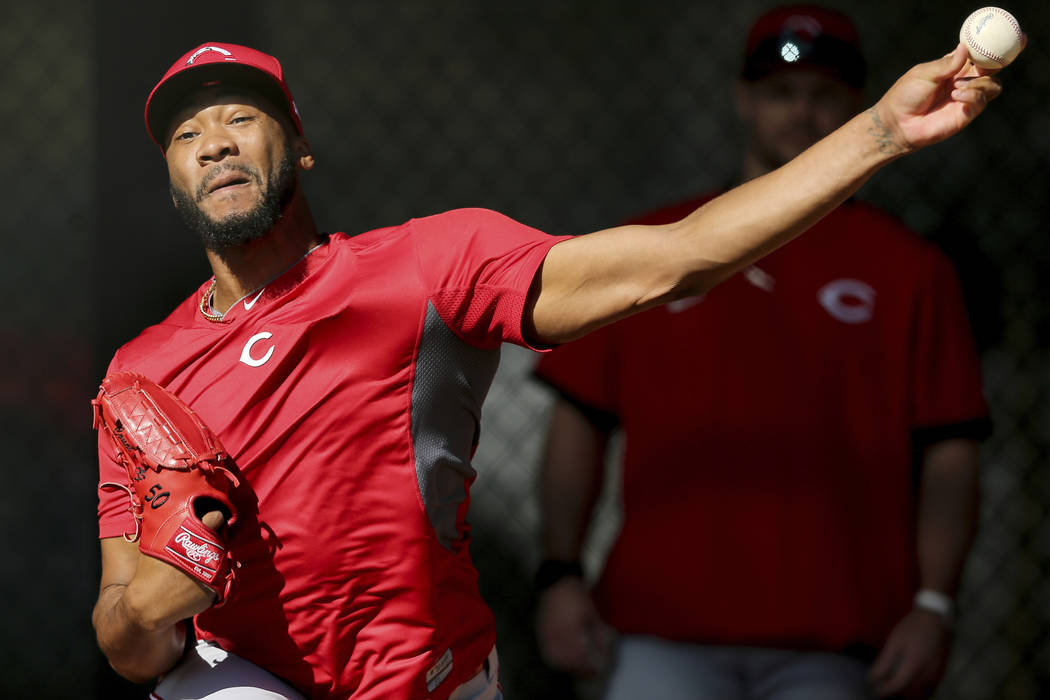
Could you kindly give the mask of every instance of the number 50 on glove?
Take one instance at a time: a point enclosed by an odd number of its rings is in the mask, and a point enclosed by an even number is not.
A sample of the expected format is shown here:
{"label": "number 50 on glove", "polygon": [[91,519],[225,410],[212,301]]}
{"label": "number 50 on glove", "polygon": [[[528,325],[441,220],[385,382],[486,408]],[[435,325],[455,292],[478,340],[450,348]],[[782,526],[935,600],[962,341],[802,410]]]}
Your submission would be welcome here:
{"label": "number 50 on glove", "polygon": [[95,428],[109,436],[129,479],[126,484],[107,482],[101,487],[118,488],[127,491],[136,524],[134,536],[124,535],[129,542],[139,541],[140,552],[172,564],[216,592],[218,603],[223,601],[232,582],[233,570],[224,537],[204,524],[200,517],[207,512],[220,509],[227,518],[227,529],[234,524],[237,515],[229,494],[240,482],[225,465],[228,456],[218,439],[197,415],[174,394],[138,373],[125,371],[111,374],[103,380],[97,397],[93,400]]}

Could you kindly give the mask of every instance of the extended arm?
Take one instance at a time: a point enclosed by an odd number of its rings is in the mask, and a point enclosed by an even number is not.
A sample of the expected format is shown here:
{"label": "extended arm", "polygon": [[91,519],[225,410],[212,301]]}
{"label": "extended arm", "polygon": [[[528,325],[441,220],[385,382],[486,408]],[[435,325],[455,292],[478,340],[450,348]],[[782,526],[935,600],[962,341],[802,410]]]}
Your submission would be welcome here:
{"label": "extended arm", "polygon": [[854,193],[877,170],[902,155],[947,138],[967,125],[1002,88],[994,79],[967,67],[967,51],[961,44],[951,55],[910,69],[871,109],[856,117],[781,168],[722,195],[675,224],[656,227],[624,226],[565,241],[550,250],[532,291],[526,326],[533,339],[550,344],[568,341],[618,319],[677,298],[699,294],[798,235]]}
{"label": "extended arm", "polygon": [[[919,494],[917,524],[917,548],[921,587],[954,598],[965,559],[975,535],[978,515],[978,444],[972,440],[958,438],[943,440],[925,448]],[[945,620],[936,613],[917,608],[912,610],[895,628],[872,667],[871,676],[879,695],[892,695],[905,690],[930,691],[942,678],[950,648],[950,632]]]}

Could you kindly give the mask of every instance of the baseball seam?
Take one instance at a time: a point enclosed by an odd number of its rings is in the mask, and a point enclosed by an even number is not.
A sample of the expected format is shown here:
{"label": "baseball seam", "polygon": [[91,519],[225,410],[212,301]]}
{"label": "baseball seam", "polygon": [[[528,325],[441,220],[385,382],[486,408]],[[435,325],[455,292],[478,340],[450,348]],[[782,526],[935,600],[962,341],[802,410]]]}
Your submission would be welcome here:
{"label": "baseball seam", "polygon": [[[973,22],[973,14],[965,24],[965,36],[967,45],[974,50],[983,56],[1002,65],[1007,63],[1005,57],[987,50],[984,46],[978,43],[971,30]],[[1016,36],[1020,39],[1022,34],[1019,26],[1012,16],[999,8],[993,7],[987,9],[993,13],[998,15],[1007,22],[1013,29]]]}

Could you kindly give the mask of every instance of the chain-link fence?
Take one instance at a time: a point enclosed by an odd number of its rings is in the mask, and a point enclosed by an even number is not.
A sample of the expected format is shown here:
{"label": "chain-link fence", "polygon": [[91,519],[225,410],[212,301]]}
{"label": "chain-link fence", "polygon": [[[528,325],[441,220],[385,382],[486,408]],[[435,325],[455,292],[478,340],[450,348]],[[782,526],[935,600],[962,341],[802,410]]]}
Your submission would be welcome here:
{"label": "chain-link fence", "polygon": [[[185,48],[210,39],[248,42],[281,56],[320,164],[304,183],[322,228],[356,232],[459,206],[489,206],[551,233],[584,233],[729,180],[741,145],[730,102],[743,36],[754,16],[773,3],[750,0],[722,5],[681,0],[506,3],[478,0],[444,3],[411,0],[285,3],[263,0],[248,8],[196,10],[82,0],[12,5],[1,28],[6,138],[0,146],[8,196],[4,267],[6,368],[1,384],[7,490],[0,513],[12,546],[3,574],[7,614],[0,695],[7,697],[117,696],[130,691],[114,682],[94,648],[88,619],[97,581],[91,436],[86,402],[114,346],[163,314],[207,275],[200,252],[169,211],[163,165],[141,128],[141,105],[153,81]],[[1050,10],[1031,0],[1011,6],[1032,38],[1025,56],[1004,75],[1008,91],[966,134],[882,171],[861,193],[944,246],[960,269],[981,347],[995,432],[984,448],[981,531],[965,572],[954,655],[940,697],[1030,699],[1050,696],[1050,479],[1048,475],[1050,347],[1046,182],[1050,140],[1044,109],[1048,97]],[[497,612],[508,698],[569,696],[568,680],[541,667],[531,636],[529,581],[538,556],[534,476],[551,396],[528,378],[532,354],[509,347],[486,407],[472,511],[483,593]],[[871,65],[872,99],[909,65],[947,52],[970,6],[941,2],[827,3],[856,17]],[[601,517],[587,563],[594,572],[617,523],[614,498]]]}
{"label": "chain-link fence", "polygon": [[[92,93],[94,36],[84,29],[91,24],[90,6],[78,2],[59,8],[43,4],[19,3],[6,7],[0,29],[1,92],[0,113],[7,137],[0,140],[0,160],[4,173],[3,253],[0,257],[0,295],[5,301],[4,321],[0,331],[4,360],[0,385],[3,485],[0,501],[0,528],[7,544],[0,568],[5,615],[0,630],[0,696],[64,698],[93,681],[99,667],[88,615],[97,590],[97,544],[90,538],[95,527],[89,494],[97,481],[89,450],[90,413],[83,400],[92,393],[92,314],[89,291],[99,276],[92,239],[92,185],[99,161],[92,138],[97,116]],[[66,15],[63,22],[53,21],[59,9]]]}

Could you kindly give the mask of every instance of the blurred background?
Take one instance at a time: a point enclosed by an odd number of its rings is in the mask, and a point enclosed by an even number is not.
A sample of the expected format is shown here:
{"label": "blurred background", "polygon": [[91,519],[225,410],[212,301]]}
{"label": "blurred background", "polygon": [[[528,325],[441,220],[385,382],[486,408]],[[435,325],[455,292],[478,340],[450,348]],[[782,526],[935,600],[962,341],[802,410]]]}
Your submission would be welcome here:
{"label": "blurred background", "polygon": [[[585,233],[730,180],[741,140],[732,116],[731,93],[749,24],[774,2],[744,0],[728,3],[621,0],[504,2],[427,0],[177,3],[36,0],[7,5],[0,31],[5,210],[0,298],[5,302],[0,400],[3,466],[0,526],[14,549],[1,562],[4,621],[0,628],[0,698],[145,697],[145,689],[116,680],[97,651],[89,621],[98,581],[94,441],[88,404],[115,348],[161,317],[210,275],[198,240],[183,229],[170,204],[164,163],[143,130],[142,110],[147,92],[175,58],[204,40],[247,43],[281,57],[319,163],[304,183],[321,228],[354,233],[459,206],[491,207],[551,233]],[[860,192],[945,248],[960,270],[979,344],[996,431],[984,447],[982,525],[964,577],[957,643],[940,699],[1050,698],[1050,258],[1047,171],[1050,164],[1050,7],[1042,0],[1012,0],[1008,6],[1030,35],[1028,51],[1003,74],[1007,92],[967,133],[885,169]],[[569,680],[542,668],[531,636],[530,581],[538,556],[533,478],[551,396],[529,378],[533,355],[508,347],[485,411],[472,513],[482,592],[497,613],[507,699],[572,697]],[[940,57],[955,45],[959,26],[976,4],[944,1],[830,2],[856,18],[870,65],[869,102],[914,62]],[[616,496],[610,493],[585,563],[594,573],[617,523]]]}

